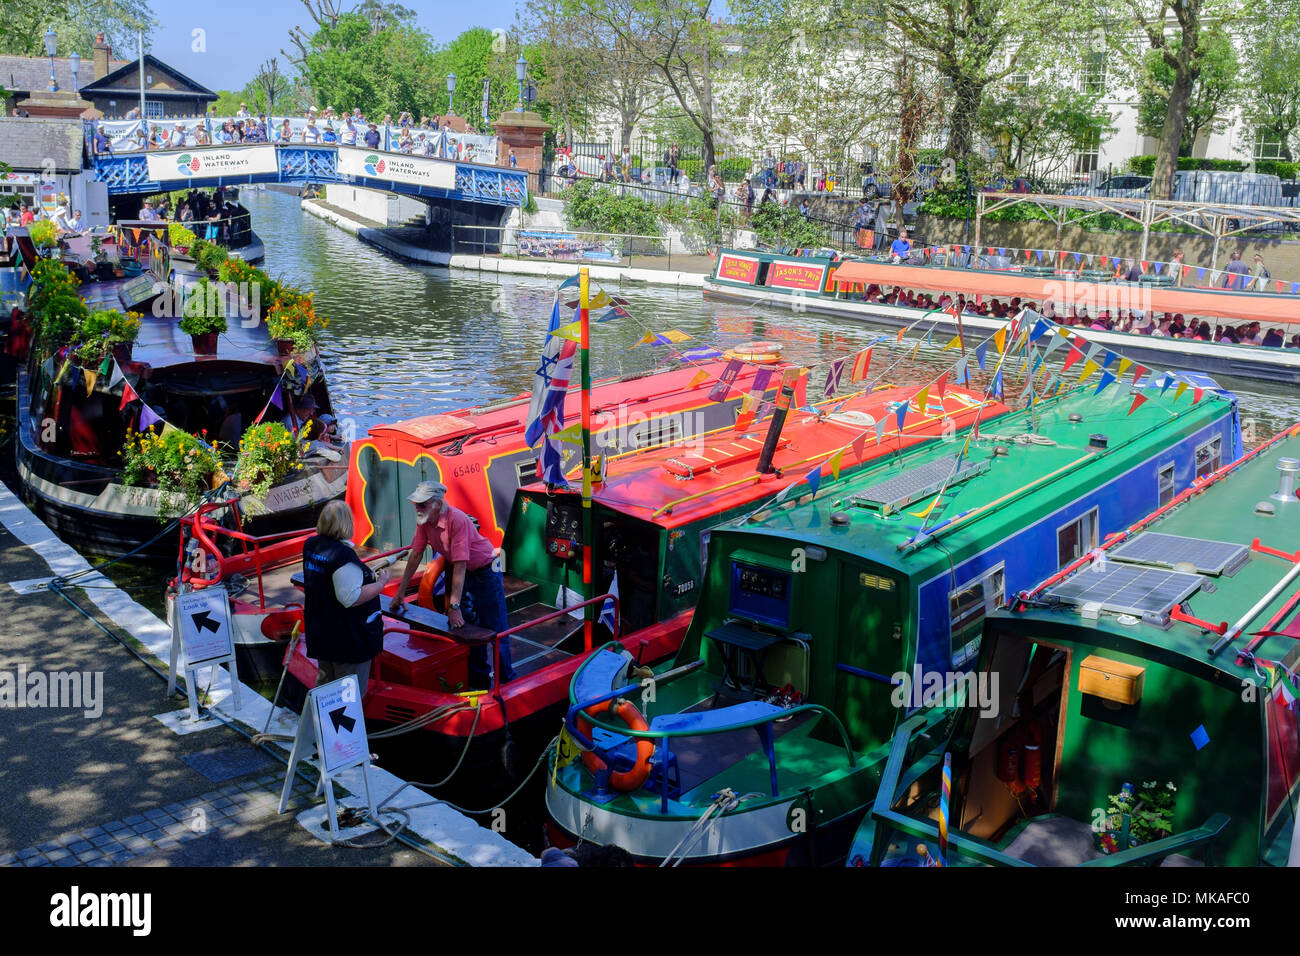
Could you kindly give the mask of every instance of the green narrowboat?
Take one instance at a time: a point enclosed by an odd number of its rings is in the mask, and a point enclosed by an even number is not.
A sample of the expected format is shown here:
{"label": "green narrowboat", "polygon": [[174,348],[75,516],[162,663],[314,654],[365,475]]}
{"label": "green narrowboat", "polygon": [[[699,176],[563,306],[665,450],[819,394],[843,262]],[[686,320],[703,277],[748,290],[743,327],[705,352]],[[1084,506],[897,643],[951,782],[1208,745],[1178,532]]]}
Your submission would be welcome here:
{"label": "green narrowboat", "polygon": [[[1295,841],[1300,750],[1297,738],[1296,666],[1300,659],[1300,505],[1294,491],[1300,464],[1299,424],[1120,535],[1064,573],[1056,575],[986,618],[977,682],[996,689],[992,708],[960,708],[949,734],[926,740],[910,720],[896,734],[872,814],[856,836],[849,862],[854,865],[916,865],[928,861],[950,865],[1300,865],[1300,841]],[[950,802],[940,801],[943,755],[950,765]],[[941,810],[948,840],[941,849],[938,829]]]}
{"label": "green narrowboat", "polygon": [[[923,726],[937,729],[950,711],[949,691],[977,660],[983,617],[1012,593],[1065,566],[1241,452],[1236,398],[1201,378],[1193,396],[1153,380],[1137,402],[1130,387],[1073,389],[1023,411],[1003,413],[946,441],[902,451],[839,480],[797,485],[795,494],[712,530],[697,608],[677,657],[650,676],[619,648],[596,653],[573,675],[565,738],[556,752],[546,799],[552,840],[618,844],[640,862],[838,864],[873,798],[896,725],[910,713],[920,713]],[[901,692],[914,669],[938,684],[939,696]]]}

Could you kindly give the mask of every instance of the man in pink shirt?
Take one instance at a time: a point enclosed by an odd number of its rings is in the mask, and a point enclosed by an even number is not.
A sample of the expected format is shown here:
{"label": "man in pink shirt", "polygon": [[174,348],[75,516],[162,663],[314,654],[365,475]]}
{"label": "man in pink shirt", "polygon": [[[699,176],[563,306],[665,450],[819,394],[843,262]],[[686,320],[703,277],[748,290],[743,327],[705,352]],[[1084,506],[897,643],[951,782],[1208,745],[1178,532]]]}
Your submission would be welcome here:
{"label": "man in pink shirt", "polygon": [[[428,547],[445,558],[446,566],[445,590],[448,624],[453,629],[463,627],[466,621],[499,633],[509,628],[502,575],[494,563],[494,549],[465,513],[445,503],[446,486],[438,482],[427,481],[419,484],[408,498],[415,510],[417,524],[403,576],[390,605],[390,614],[399,614],[412,578]],[[471,649],[469,666],[471,686],[481,689],[492,686],[488,645],[477,645]],[[508,640],[501,643],[500,654],[502,683],[513,678]]]}

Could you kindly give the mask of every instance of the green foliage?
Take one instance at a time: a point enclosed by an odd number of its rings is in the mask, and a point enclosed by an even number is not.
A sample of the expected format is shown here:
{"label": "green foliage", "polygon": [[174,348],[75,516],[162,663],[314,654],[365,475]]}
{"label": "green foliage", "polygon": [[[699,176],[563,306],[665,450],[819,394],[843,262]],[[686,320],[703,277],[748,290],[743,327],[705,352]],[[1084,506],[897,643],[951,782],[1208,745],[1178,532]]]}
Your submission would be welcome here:
{"label": "green foliage", "polygon": [[27,311],[38,347],[45,352],[51,352],[70,342],[73,335],[89,315],[89,310],[78,294],[79,283],[69,269],[58,259],[46,259],[34,263],[31,270],[33,281],[28,293]]}
{"label": "green foliage", "polygon": [[750,226],[756,233],[760,241],[768,245],[798,248],[807,248],[826,245],[830,240],[826,230],[819,225],[804,218],[794,205],[782,206],[774,201],[756,205],[750,221]]}
{"label": "green foliage", "polygon": [[436,71],[428,35],[404,22],[376,31],[360,13],[345,13],[330,25],[323,26],[310,37],[307,53],[302,64],[303,75],[319,99],[319,107],[334,106],[339,112],[359,107],[369,116],[381,118],[387,112],[397,116],[402,110],[429,113],[435,105]]}
{"label": "green foliage", "polygon": [[190,245],[190,253],[194,260],[197,268],[208,273],[216,273],[229,258],[229,254],[224,247],[206,240],[197,239]]}
{"label": "green foliage", "polygon": [[[1226,172],[1242,172],[1250,169],[1251,163],[1241,160],[1188,157],[1179,157],[1177,169],[1182,170],[1221,171]],[[1269,175],[1276,175],[1282,180],[1294,179],[1300,176],[1300,162],[1292,162],[1277,160],[1261,160],[1254,164],[1254,172]],[[1127,164],[1127,169],[1134,173],[1148,176],[1153,174],[1156,159],[1155,155],[1139,155],[1131,158]]]}
{"label": "green foliage", "polygon": [[301,467],[302,446],[283,424],[276,422],[266,422],[249,427],[241,438],[236,473],[240,485],[251,489],[256,496],[264,497],[274,484]]}
{"label": "green foliage", "polygon": [[39,249],[58,247],[57,229],[52,221],[41,219],[33,222],[29,228],[29,234],[35,246]]}
{"label": "green foliage", "polygon": [[213,332],[223,333],[227,331],[226,309],[227,311],[226,290],[204,278],[188,290],[182,308],[181,331],[190,335],[198,335]]}
{"label": "green foliage", "polygon": [[742,225],[740,216],[734,206],[725,203],[718,207],[708,198],[697,197],[678,202],[665,203],[657,208],[661,220],[679,228],[684,235],[697,237],[709,242],[718,241],[720,232],[728,232]]}
{"label": "green foliage", "polygon": [[580,180],[567,192],[565,210],[565,221],[575,229],[594,232],[651,236],[661,235],[654,203],[633,195],[620,196],[615,189],[606,188],[589,179]]}
{"label": "green foliage", "polygon": [[1114,852],[1120,848],[1114,841],[1113,835],[1122,831],[1124,814],[1130,817],[1129,833],[1133,841],[1142,845],[1172,834],[1174,809],[1178,788],[1171,782],[1161,786],[1157,781],[1144,782],[1136,794],[1128,784],[1119,792],[1108,796],[1105,828],[1099,835],[1099,842],[1104,852]]}
{"label": "green foliage", "polygon": [[181,223],[173,222],[168,225],[168,242],[171,247],[181,249],[188,249],[192,247],[197,239],[195,233]]}
{"label": "green foliage", "polygon": [[[1238,60],[1232,40],[1221,27],[1215,26],[1200,32],[1197,53],[1201,66],[1187,106],[1187,118],[1179,145],[1179,156],[1191,156],[1196,141],[1202,133],[1219,132],[1227,128],[1226,114],[1237,89]],[[1138,127],[1145,134],[1158,137],[1162,134],[1174,86],[1175,72],[1158,50],[1152,50],[1145,59],[1139,80]],[[1168,42],[1169,51],[1176,57],[1181,49],[1181,37],[1173,37]]]}
{"label": "green foliage", "polygon": [[[218,473],[222,465],[216,454],[195,436],[179,430],[168,428],[158,435],[150,431],[129,433],[122,449],[123,465],[123,482],[129,486],[143,487],[154,486],[165,493],[159,507],[159,517],[166,517],[183,512],[198,501],[211,484],[213,475]],[[170,496],[179,496],[178,501]]]}
{"label": "green foliage", "polygon": [[1100,106],[1101,93],[1082,92],[1046,79],[1039,82],[993,89],[986,93],[977,113],[977,122],[987,139],[1000,144],[1000,158],[1009,173],[1032,169],[1041,174],[1050,174],[1068,163],[1080,143],[1094,136],[1103,140],[1116,130],[1109,113]]}
{"label": "green foliage", "polygon": [[127,55],[134,57],[137,29],[144,29],[146,52],[150,46],[150,32],[157,25],[147,0],[100,0],[92,3],[85,0],[4,0],[4,15],[0,19],[0,54],[45,57],[44,36],[47,28],[52,28],[57,35],[58,56],[63,57],[77,51],[83,60],[81,82],[88,82],[95,34],[102,30],[109,45],[119,52],[131,51]]}
{"label": "green foliage", "polygon": [[126,315],[115,309],[92,311],[80,325],[76,333],[77,340],[82,343],[77,353],[84,360],[100,360],[113,345],[135,342],[140,331],[141,317],[139,313],[130,313]]}

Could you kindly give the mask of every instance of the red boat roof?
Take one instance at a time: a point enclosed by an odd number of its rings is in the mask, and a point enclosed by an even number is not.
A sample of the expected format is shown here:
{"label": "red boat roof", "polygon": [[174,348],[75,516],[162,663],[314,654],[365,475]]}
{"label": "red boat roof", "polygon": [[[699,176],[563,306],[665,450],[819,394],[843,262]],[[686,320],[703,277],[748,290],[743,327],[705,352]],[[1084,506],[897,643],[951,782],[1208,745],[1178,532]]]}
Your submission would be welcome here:
{"label": "red boat roof", "polygon": [[[623,405],[631,412],[654,407],[659,412],[703,399],[716,383],[727,363],[720,361],[708,361],[672,369],[654,370],[639,375],[599,380],[592,385],[592,415],[615,412]],[[526,392],[513,399],[491,405],[463,409],[447,414],[424,416],[394,423],[371,426],[368,434],[378,437],[406,437],[426,447],[446,442],[469,433],[492,434],[495,446],[503,434],[517,433],[521,444],[531,396]],[[579,419],[581,411],[581,390],[573,386],[566,396],[565,421],[571,423]],[[760,367],[747,362],[741,369],[732,388],[732,395],[745,391]],[[703,371],[708,376],[692,388],[689,383]]]}
{"label": "red boat roof", "polygon": [[[929,395],[926,415],[922,418],[915,403],[915,389],[889,386],[855,396],[833,413],[828,408],[845,400],[838,398],[823,404],[820,414],[791,410],[772,461],[775,471],[761,476],[754,470],[771,420],[765,419],[741,434],[729,429],[671,446],[659,447],[613,459],[607,464],[605,482],[594,490],[594,499],[603,505],[669,529],[772,496],[788,485],[802,481],[817,462],[825,462],[837,449],[849,447],[842,462],[844,471],[856,469],[860,464],[938,436],[947,428],[963,428],[972,424],[980,406],[980,395],[965,389],[949,387],[943,397]],[[909,416],[900,437],[894,418],[894,408],[902,400],[909,400]],[[986,420],[1010,410],[1002,402],[988,401],[981,416]],[[883,417],[889,422],[878,445],[872,424]],[[861,460],[849,446],[866,433]],[[544,483],[529,484],[527,491],[545,491]]]}

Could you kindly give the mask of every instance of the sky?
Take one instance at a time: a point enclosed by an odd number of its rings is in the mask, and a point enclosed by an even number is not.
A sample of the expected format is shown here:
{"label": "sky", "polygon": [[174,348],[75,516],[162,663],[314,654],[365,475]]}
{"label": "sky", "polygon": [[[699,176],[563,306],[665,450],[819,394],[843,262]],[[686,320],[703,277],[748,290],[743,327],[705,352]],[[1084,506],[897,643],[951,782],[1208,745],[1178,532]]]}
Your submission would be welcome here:
{"label": "sky", "polygon": [[[198,4],[191,0],[149,0],[160,27],[153,33],[151,53],[209,89],[242,89],[266,59],[278,56],[282,71],[289,66],[280,49],[290,47],[288,31],[291,26],[316,27],[300,0],[227,0]],[[417,24],[432,36],[436,44],[445,44],[470,27],[510,29],[515,21],[516,0],[475,0],[471,3],[436,0],[405,0],[404,5],[417,11]],[[136,58],[134,42],[128,50],[114,49],[114,56],[130,60]]]}

